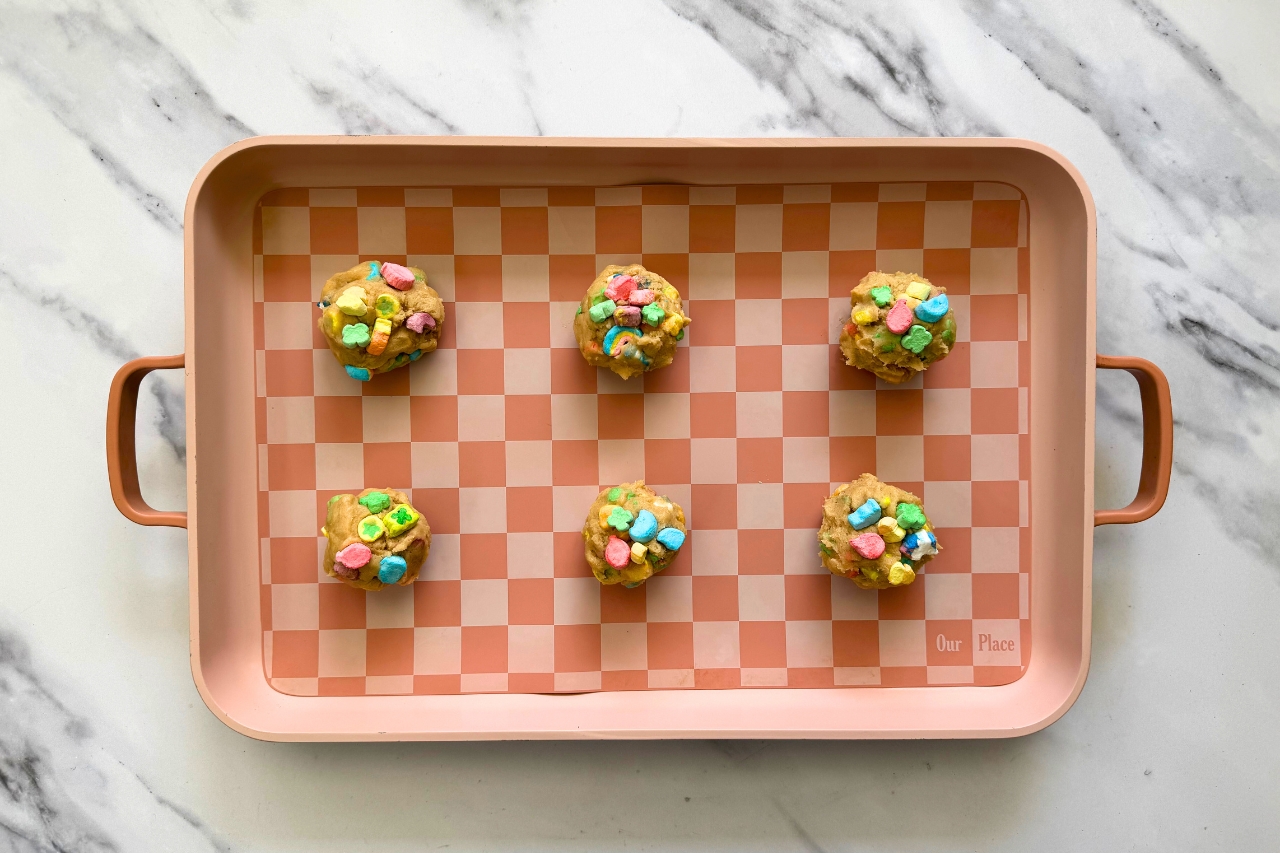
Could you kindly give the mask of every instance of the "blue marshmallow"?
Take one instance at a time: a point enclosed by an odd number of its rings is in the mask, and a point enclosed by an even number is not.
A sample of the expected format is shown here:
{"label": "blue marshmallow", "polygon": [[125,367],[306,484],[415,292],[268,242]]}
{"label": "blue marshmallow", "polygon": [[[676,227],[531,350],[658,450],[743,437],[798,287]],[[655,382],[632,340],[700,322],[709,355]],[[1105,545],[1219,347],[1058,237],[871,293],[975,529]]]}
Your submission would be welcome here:
{"label": "blue marshmallow", "polygon": [[647,543],[652,540],[658,531],[658,524],[655,516],[649,510],[640,510],[629,529],[629,535],[634,542]]}
{"label": "blue marshmallow", "polygon": [[936,537],[931,532],[919,531],[908,535],[903,541],[903,545],[907,550],[912,560],[919,560],[925,556],[935,555],[938,553]]}
{"label": "blue marshmallow", "polygon": [[421,350],[415,350],[410,353],[409,358],[411,362],[417,361],[423,354]]}
{"label": "blue marshmallow", "polygon": [[949,302],[945,293],[922,302],[916,307],[915,312],[916,317],[925,322],[933,323],[943,318],[949,310]]}
{"label": "blue marshmallow", "polygon": [[350,365],[345,365],[345,369],[348,375],[352,378],[363,382],[371,380],[371,373],[367,368],[363,368]]}
{"label": "blue marshmallow", "polygon": [[381,558],[378,575],[379,580],[385,584],[395,583],[403,577],[407,570],[407,564],[404,558],[397,556],[389,556]]}
{"label": "blue marshmallow", "polygon": [[366,280],[374,280],[380,276],[380,263],[374,260],[371,264],[371,271]]}
{"label": "blue marshmallow", "polygon": [[873,499],[868,499],[865,503],[857,508],[848,517],[849,524],[856,530],[860,530],[878,522],[882,514],[882,510],[878,502]]}
{"label": "blue marshmallow", "polygon": [[685,541],[685,533],[674,527],[666,527],[657,533],[657,541],[667,549],[673,551],[679,550]]}

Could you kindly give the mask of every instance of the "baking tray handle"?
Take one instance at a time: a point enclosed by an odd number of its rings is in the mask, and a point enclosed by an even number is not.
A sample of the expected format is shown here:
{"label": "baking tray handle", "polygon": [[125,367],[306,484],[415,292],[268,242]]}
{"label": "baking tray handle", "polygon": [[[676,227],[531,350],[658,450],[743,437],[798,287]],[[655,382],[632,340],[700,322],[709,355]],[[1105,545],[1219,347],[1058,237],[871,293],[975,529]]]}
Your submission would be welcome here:
{"label": "baking tray handle", "polygon": [[1173,419],[1169,383],[1163,372],[1151,362],[1140,358],[1097,355],[1096,364],[1099,369],[1124,369],[1134,376],[1139,385],[1143,420],[1143,453],[1140,479],[1136,497],[1128,506],[1121,509],[1095,510],[1095,525],[1135,523],[1148,519],[1162,507],[1169,488],[1173,455]]}
{"label": "baking tray handle", "polygon": [[127,362],[116,373],[110,388],[106,424],[106,450],[109,480],[112,497],[119,511],[127,518],[141,525],[187,527],[187,514],[183,512],[155,510],[149,506],[141,496],[138,477],[135,440],[135,423],[138,393],[141,381],[151,370],[184,368],[185,354],[180,355],[143,357]]}

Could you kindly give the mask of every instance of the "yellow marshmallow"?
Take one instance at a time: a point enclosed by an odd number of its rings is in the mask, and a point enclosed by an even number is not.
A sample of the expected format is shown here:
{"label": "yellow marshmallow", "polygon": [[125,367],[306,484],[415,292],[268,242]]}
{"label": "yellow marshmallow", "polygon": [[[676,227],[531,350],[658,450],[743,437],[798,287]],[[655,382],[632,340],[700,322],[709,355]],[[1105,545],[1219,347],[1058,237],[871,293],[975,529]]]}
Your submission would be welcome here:
{"label": "yellow marshmallow", "polygon": [[913,281],[906,287],[906,292],[909,297],[922,301],[928,299],[931,291],[931,286],[923,282]]}
{"label": "yellow marshmallow", "polygon": [[672,313],[662,323],[660,327],[662,331],[670,335],[677,335],[685,325],[684,316]]}
{"label": "yellow marshmallow", "polygon": [[916,308],[922,301],[918,299],[913,297],[907,297],[905,301],[906,301],[907,306],[913,313]]}
{"label": "yellow marshmallow", "polygon": [[877,314],[867,310],[861,310],[854,313],[853,318],[854,322],[859,325],[871,325],[877,318]]}
{"label": "yellow marshmallow", "polygon": [[904,565],[900,561],[894,563],[889,572],[889,581],[892,586],[907,585],[913,582],[915,578],[915,573],[913,569]]}
{"label": "yellow marshmallow", "polygon": [[905,537],[906,533],[897,523],[895,519],[891,517],[882,517],[877,523],[877,531],[886,542],[895,543],[902,541]]}
{"label": "yellow marshmallow", "polygon": [[367,311],[366,292],[362,287],[352,286],[345,290],[335,303],[338,308],[344,313],[352,316],[363,317]]}
{"label": "yellow marshmallow", "polygon": [[674,301],[679,301],[680,295],[676,289],[668,285],[663,288],[662,295],[668,299]]}
{"label": "yellow marshmallow", "polygon": [[631,562],[641,565],[644,561],[647,553],[647,547],[644,543],[634,542],[631,547]]}

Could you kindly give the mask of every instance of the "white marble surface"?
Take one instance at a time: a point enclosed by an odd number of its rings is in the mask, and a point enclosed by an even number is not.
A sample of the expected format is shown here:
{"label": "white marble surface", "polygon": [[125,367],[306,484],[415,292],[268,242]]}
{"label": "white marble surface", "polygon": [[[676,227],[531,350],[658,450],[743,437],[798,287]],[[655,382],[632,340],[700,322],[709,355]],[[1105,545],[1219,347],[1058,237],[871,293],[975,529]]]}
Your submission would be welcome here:
{"label": "white marble surface", "polygon": [[[1280,506],[1280,288],[1268,277],[1280,263],[1279,7],[1271,3],[1126,0],[882,4],[692,0],[361,3],[0,0],[0,302],[6,309],[5,405],[0,406],[0,513],[25,526],[56,496],[72,501],[82,514],[32,553],[13,543],[0,572],[0,851],[545,849],[992,850],[1242,850],[1280,847],[1280,567],[1276,519]],[[109,377],[127,357],[181,350],[181,212],[190,180],[209,155],[242,136],[272,133],[436,133],[598,135],[1008,135],[1035,138],[1059,149],[1085,172],[1099,208],[1099,351],[1149,356],[1169,373],[1178,423],[1176,466],[1169,505],[1151,522],[1096,533],[1094,650],[1091,675],[1077,706],[1047,731],[1011,742],[266,745],[230,732],[201,705],[187,667],[185,533],[134,527],[111,507],[105,476],[102,423]],[[181,386],[172,376],[148,381],[139,422],[144,489],[159,507],[183,504]],[[1099,381],[1098,501],[1123,503],[1137,478],[1136,390],[1126,377]],[[1213,529],[1229,537],[1213,546],[1189,532]]]}

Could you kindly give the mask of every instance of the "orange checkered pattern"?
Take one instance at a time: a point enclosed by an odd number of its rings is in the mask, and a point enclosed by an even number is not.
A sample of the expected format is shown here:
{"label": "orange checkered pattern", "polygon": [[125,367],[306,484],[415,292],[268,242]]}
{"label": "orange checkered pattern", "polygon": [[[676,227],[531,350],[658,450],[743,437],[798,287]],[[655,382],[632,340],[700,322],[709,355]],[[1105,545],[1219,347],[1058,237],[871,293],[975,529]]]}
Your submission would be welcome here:
{"label": "orange checkered pattern", "polygon": [[[618,689],[1002,684],[1019,678],[1029,658],[1028,211],[1018,189],[995,183],[889,183],[818,186],[282,189],[262,198],[254,238],[262,626],[265,673],[276,690],[302,695],[586,691]],[[349,379],[316,332],[317,298],[326,278],[369,258],[421,267],[447,304],[440,350],[366,384]],[[944,549],[909,587],[874,593],[827,574],[817,558],[816,532],[825,495],[867,470],[921,496]],[[916,272],[947,288],[959,331],[952,355],[906,385],[893,386],[843,364],[836,345],[854,284],[875,269]],[[583,362],[570,330],[578,300],[603,266],[640,262],[680,288],[694,321],[672,366],[628,383]],[[430,557],[417,583],[367,594],[324,576],[320,530],[328,497],[367,487],[402,488],[429,520],[434,535]],[[692,533],[673,566],[638,589],[599,586],[585,564],[580,528],[599,489],[640,477],[685,507]]]}

